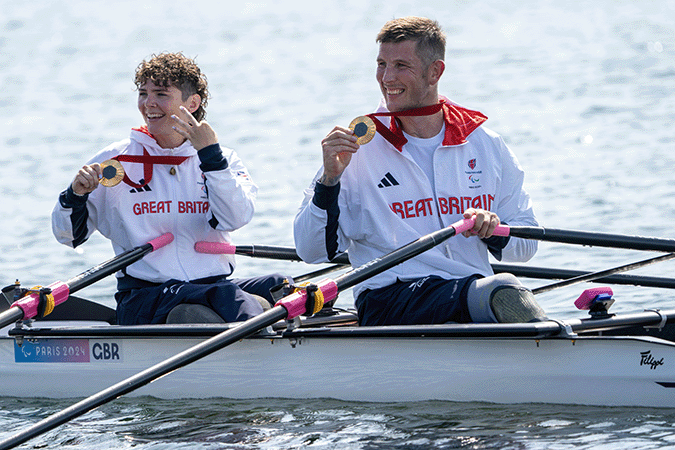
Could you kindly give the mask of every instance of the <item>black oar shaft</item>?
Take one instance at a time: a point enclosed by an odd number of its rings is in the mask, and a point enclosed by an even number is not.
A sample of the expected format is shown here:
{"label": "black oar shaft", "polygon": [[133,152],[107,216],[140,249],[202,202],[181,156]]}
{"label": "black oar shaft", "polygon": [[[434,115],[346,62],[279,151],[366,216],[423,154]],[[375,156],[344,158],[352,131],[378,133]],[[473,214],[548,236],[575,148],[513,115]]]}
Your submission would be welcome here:
{"label": "black oar shaft", "polygon": [[319,277],[345,268],[347,266],[340,264],[336,264],[325,268],[320,269],[298,276],[294,276],[293,279],[294,282],[299,283]]}
{"label": "black oar shaft", "polygon": [[399,264],[403,261],[420,254],[432,248],[456,234],[456,229],[452,227],[447,227],[422,237],[382,257],[376,259],[364,265],[350,271],[335,279],[339,291],[352,287],[371,277]]}
{"label": "black oar shaft", "polygon": [[539,227],[517,226],[509,226],[509,236],[538,240],[583,245],[650,251],[675,252],[675,240],[650,237],[633,236],[598,232],[590,232]]}
{"label": "black oar shaft", "polygon": [[546,292],[559,288],[583,282],[586,282],[598,279],[618,273],[636,269],[641,267],[675,258],[675,253],[668,253],[670,254],[663,255],[638,262],[628,264],[613,268],[586,274],[533,289],[532,290],[533,295]]}
{"label": "black oar shaft", "polygon": [[[237,254],[253,257],[293,261],[302,261],[294,248],[290,247],[263,245],[237,245],[235,252]],[[331,260],[332,263],[345,264],[349,264],[349,260],[346,254],[342,254]]]}
{"label": "black oar shaft", "polygon": [[154,249],[149,243],[129,250],[109,260],[97,265],[66,281],[71,293],[84,288],[112,274],[138,260]]}
{"label": "black oar shaft", "polygon": [[[565,269],[557,269],[509,264],[491,264],[495,273],[510,273],[518,277],[538,279],[567,279],[589,274],[595,272]],[[619,274],[606,276],[588,281],[599,283],[613,284],[675,289],[675,279],[659,277]]]}
{"label": "black oar shaft", "polygon": [[[172,233],[166,233],[158,238],[122,253],[113,258],[82,273],[64,283],[60,282],[54,283],[59,287],[51,291],[54,295],[52,300],[55,305],[67,300],[69,294],[81,289],[119,270],[140,259],[146,254],[173,241]],[[18,320],[35,317],[36,312],[31,312],[37,298],[34,292],[23,297],[6,311],[0,314],[0,329]]]}
{"label": "black oar shaft", "polygon": [[[515,276],[540,279],[566,279],[593,273],[589,271],[535,267],[513,264],[505,264],[493,263],[492,267],[495,273],[511,273]],[[675,279],[671,278],[629,275],[611,275],[589,281],[601,283],[663,288],[675,289]],[[246,245],[237,247],[237,254],[253,257],[294,261],[302,261],[293,247],[275,246]],[[332,260],[333,263],[346,265],[350,264],[348,254],[341,254]]]}
{"label": "black oar shaft", "polygon": [[284,319],[287,315],[286,309],[281,306],[277,306],[245,322],[240,326],[232,328],[186,350],[112,386],[69,407],[0,442],[0,450],[10,449],[94,409],[108,402],[148,384],[157,379],[206,356],[226,346]]}
{"label": "black oar shaft", "polygon": [[[511,273],[516,276],[539,279],[567,279],[593,273],[589,271],[535,267],[521,265],[492,263],[492,267],[495,273]],[[601,283],[675,289],[675,279],[671,278],[619,274],[610,275],[588,281]],[[237,254],[253,257],[294,261],[302,261],[293,247],[275,246],[247,245],[237,247]],[[350,265],[348,254],[342,254],[333,259],[332,263]]]}

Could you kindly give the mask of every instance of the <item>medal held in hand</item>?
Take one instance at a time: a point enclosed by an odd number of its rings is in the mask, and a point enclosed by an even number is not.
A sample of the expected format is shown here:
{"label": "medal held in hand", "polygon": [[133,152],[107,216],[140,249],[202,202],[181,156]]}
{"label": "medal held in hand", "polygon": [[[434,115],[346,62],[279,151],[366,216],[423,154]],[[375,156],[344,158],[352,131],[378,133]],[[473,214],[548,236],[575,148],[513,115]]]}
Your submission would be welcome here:
{"label": "medal held in hand", "polygon": [[375,124],[371,118],[367,116],[361,116],[356,118],[350,123],[349,127],[354,133],[357,137],[357,144],[362,145],[367,143],[371,141],[375,134],[376,130]]}
{"label": "medal held in hand", "polygon": [[101,163],[102,175],[100,179],[100,184],[106,187],[112,187],[117,185],[123,180],[124,176],[124,170],[120,162],[116,160],[111,159],[105,161]]}

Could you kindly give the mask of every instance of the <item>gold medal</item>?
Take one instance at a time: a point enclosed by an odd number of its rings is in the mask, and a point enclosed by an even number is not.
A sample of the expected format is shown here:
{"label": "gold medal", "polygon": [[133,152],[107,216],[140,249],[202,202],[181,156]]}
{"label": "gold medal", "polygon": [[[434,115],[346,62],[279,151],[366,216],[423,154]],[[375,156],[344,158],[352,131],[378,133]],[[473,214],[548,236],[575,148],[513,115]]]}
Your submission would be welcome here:
{"label": "gold medal", "polygon": [[371,141],[375,134],[376,130],[375,124],[371,118],[367,116],[361,116],[356,118],[350,123],[349,127],[354,133],[357,137],[357,143],[361,145],[365,144]]}
{"label": "gold medal", "polygon": [[106,187],[111,187],[115,186],[120,183],[123,179],[125,174],[122,166],[120,162],[113,159],[103,161],[105,162],[101,163],[102,175],[100,179],[100,184]]}

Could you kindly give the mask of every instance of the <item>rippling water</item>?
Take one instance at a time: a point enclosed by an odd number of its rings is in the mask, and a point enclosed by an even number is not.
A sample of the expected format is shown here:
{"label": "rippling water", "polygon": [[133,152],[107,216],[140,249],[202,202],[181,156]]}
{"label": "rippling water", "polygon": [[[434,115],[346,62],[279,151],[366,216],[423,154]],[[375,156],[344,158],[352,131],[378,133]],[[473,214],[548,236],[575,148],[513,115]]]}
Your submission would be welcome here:
{"label": "rippling water", "polygon": [[[58,448],[239,449],[427,449],[501,449],[505,450],[572,449],[634,450],[675,448],[675,411],[670,409],[613,408],[545,405],[498,405],[474,403],[470,404],[445,402],[401,403],[353,403],[330,400],[310,401],[287,400],[243,401],[218,400],[160,401],[153,398],[120,399],[64,426],[65,432],[54,432],[33,441],[37,448]],[[7,425],[14,426],[45,417],[69,405],[67,401],[6,399],[0,401],[3,411],[0,416]],[[12,410],[12,417],[7,417],[7,410]]]}
{"label": "rippling water", "polygon": [[[209,78],[212,96],[207,115],[224,144],[237,149],[261,189],[254,223],[234,235],[238,243],[292,245],[291,223],[305,188],[320,164],[320,141],[335,124],[347,125],[353,117],[372,111],[380,99],[374,77],[377,31],[387,19],[412,14],[437,18],[448,34],[447,66],[440,91],[461,104],[487,113],[489,127],[504,135],[526,171],[526,187],[534,199],[539,220],[546,227],[594,230],[673,238],[675,134],[675,6],[670,2],[646,0],[553,1],[399,1],[247,2],[235,6],[221,2],[52,1],[14,2],[0,0],[0,146],[0,192],[4,213],[0,225],[0,282],[8,284],[19,278],[26,286],[66,279],[112,256],[107,241],[96,236],[77,252],[55,243],[50,230],[50,212],[57,196],[89,156],[140,123],[131,79],[139,60],[162,51],[181,51],[197,59]],[[672,410],[461,404],[442,402],[380,405],[326,401],[194,401],[181,403],[123,398],[30,443],[51,448],[365,448],[652,449],[674,445]],[[588,270],[604,269],[652,256],[636,252],[543,243],[531,265]],[[68,401],[0,399],[0,437],[69,405]],[[671,291],[615,286],[616,311],[673,306]],[[563,318],[580,317],[571,304],[583,287],[574,286],[542,294],[539,300],[550,315]],[[312,270],[308,265],[239,258],[238,276],[248,276],[275,269],[299,274]],[[112,306],[113,279],[104,280],[82,291],[82,295]],[[671,277],[674,264],[666,262],[636,272]],[[351,306],[351,295],[342,295],[338,305]],[[533,288],[546,282],[526,280]]]}

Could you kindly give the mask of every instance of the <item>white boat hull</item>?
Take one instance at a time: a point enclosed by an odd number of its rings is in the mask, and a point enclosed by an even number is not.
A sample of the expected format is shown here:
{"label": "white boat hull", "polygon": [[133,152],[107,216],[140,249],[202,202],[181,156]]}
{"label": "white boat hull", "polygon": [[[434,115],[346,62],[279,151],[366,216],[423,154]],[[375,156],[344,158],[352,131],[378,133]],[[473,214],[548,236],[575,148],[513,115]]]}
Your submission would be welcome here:
{"label": "white boat hull", "polygon": [[[219,397],[237,399],[273,397],[286,398],[331,398],[355,401],[391,402],[430,400],[479,401],[502,403],[536,402],[576,404],[675,407],[675,343],[653,337],[499,338],[433,337],[336,337],[306,333],[299,337],[254,337],[237,342],[129,394],[155,396],[161,398],[200,398]],[[25,338],[20,346],[10,337],[0,338],[0,396],[64,398],[89,396],[142,371],[204,340],[196,337],[57,337]]]}

